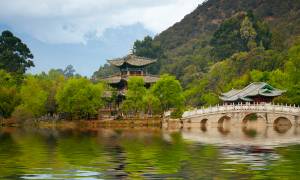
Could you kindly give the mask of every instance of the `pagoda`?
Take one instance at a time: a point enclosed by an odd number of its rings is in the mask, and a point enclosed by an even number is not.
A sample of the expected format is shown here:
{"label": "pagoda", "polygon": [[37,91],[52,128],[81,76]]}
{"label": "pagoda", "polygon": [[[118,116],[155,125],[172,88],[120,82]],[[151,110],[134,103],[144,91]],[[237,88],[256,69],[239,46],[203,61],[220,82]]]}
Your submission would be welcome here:
{"label": "pagoda", "polygon": [[130,77],[135,77],[137,76],[143,78],[143,79],[145,83],[145,87],[148,88],[154,83],[159,80],[159,77],[155,76],[152,75],[147,72],[147,66],[148,66],[156,62],[156,60],[137,56],[132,54],[130,54],[122,58],[112,59],[114,60],[108,60],[109,64],[118,68],[119,68],[120,72],[120,73],[107,78],[103,79],[103,81],[106,81],[110,86],[118,90],[118,95],[125,96],[125,93],[127,89],[127,84]]}
{"label": "pagoda", "polygon": [[269,103],[273,101],[273,99],[277,97],[282,95],[286,91],[278,89],[275,88],[268,84],[264,82],[254,82],[245,87],[245,88],[237,90],[238,89],[233,89],[228,92],[224,93],[221,94],[220,98],[225,104],[250,103]]}

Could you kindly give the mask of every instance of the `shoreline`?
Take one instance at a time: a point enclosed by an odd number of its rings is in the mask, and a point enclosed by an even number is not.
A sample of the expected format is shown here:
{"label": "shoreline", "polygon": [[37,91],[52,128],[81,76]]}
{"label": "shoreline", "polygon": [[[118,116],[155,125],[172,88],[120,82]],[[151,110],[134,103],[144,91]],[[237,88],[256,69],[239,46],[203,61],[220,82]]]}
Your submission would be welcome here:
{"label": "shoreline", "polygon": [[15,120],[9,119],[5,120],[1,120],[0,127],[24,127],[51,128],[71,129],[84,128],[89,128],[93,129],[102,128],[143,128],[147,127],[156,128],[162,128],[164,120],[161,118],[154,117],[156,118],[148,118],[142,119],[136,118],[120,120],[63,120],[55,121],[51,120],[39,121],[29,121],[22,124],[19,123]]}

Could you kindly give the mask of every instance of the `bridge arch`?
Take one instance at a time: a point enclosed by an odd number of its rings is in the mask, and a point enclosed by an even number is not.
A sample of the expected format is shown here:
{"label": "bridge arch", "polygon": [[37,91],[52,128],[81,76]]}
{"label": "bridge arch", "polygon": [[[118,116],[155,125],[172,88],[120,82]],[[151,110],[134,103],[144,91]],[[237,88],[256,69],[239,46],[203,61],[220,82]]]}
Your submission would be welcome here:
{"label": "bridge arch", "polygon": [[225,115],[221,117],[218,121],[218,129],[221,134],[226,135],[230,133],[231,123],[231,117],[227,115]]}
{"label": "bridge arch", "polygon": [[200,122],[201,128],[203,126],[207,126],[208,119],[206,118],[205,118],[201,120]]}
{"label": "bridge arch", "polygon": [[208,120],[209,119],[205,118],[201,120],[200,123],[200,127],[203,132],[206,132],[207,130],[207,124]]}
{"label": "bridge arch", "polygon": [[273,124],[274,130],[278,132],[279,133],[283,134],[290,130],[292,126],[292,122],[286,117],[281,117],[283,116],[279,117],[275,119]]}
{"label": "bridge arch", "polygon": [[231,121],[231,117],[227,115],[224,115],[220,117],[218,121],[218,124],[221,125],[226,122],[230,122]]}
{"label": "bridge arch", "polygon": [[242,119],[242,123],[245,124],[247,124],[247,122],[252,121],[256,121],[260,119],[262,119],[266,122],[264,123],[267,123],[267,121],[265,117],[264,117],[260,114],[256,112],[251,112],[253,113],[249,113],[245,115]]}

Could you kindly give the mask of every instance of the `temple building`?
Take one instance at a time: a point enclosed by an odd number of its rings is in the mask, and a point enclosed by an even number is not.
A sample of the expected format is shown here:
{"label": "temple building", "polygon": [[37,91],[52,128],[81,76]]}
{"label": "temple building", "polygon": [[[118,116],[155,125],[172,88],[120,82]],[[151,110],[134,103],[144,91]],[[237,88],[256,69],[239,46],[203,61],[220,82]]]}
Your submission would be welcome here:
{"label": "temple building", "polygon": [[104,93],[104,98],[106,102],[105,108],[99,110],[99,119],[106,119],[118,114],[118,110],[121,103],[126,97],[127,85],[130,77],[139,77],[143,78],[146,88],[150,88],[152,84],[153,84],[159,80],[159,77],[152,75],[147,72],[147,67],[152,64],[156,62],[156,60],[137,56],[132,54],[130,54],[122,58],[119,58],[111,60],[107,60],[109,64],[118,68],[119,68],[120,72],[112,76],[100,80],[107,82],[110,86],[116,90],[116,99],[113,98],[114,96],[112,91],[108,91]]}
{"label": "temple building", "polygon": [[239,90],[233,89],[228,92],[224,93],[221,94],[220,99],[226,104],[231,104],[236,103],[234,104],[241,103],[269,103],[273,101],[273,99],[277,97],[282,95],[285,91],[283,90],[277,89],[266,83],[262,82],[254,82],[256,83],[252,83],[243,89]]}
{"label": "temple building", "polygon": [[127,88],[127,83],[129,78],[134,76],[138,76],[143,78],[145,83],[145,87],[149,88],[152,84],[158,81],[159,77],[151,75],[147,72],[147,66],[148,66],[156,62],[156,60],[136,56],[132,54],[131,54],[121,58],[114,59],[112,60],[108,60],[108,64],[109,63],[113,66],[117,67],[120,69],[120,73],[110,77],[103,79],[105,81],[112,87],[117,89],[120,94],[125,95],[125,92]]}

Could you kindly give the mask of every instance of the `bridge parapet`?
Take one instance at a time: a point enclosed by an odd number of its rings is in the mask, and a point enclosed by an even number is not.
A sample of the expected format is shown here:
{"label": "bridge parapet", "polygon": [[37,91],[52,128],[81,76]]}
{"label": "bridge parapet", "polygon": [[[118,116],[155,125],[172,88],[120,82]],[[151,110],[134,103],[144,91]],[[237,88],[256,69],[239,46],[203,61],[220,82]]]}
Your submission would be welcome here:
{"label": "bridge parapet", "polygon": [[300,116],[300,107],[293,105],[263,104],[234,104],[232,105],[224,105],[220,106],[218,105],[213,107],[205,108],[198,109],[190,111],[186,111],[183,115],[183,119],[185,119],[191,117],[202,116],[206,115],[223,113],[232,112],[255,112],[260,113],[258,112],[277,113],[281,113],[293,115]]}

